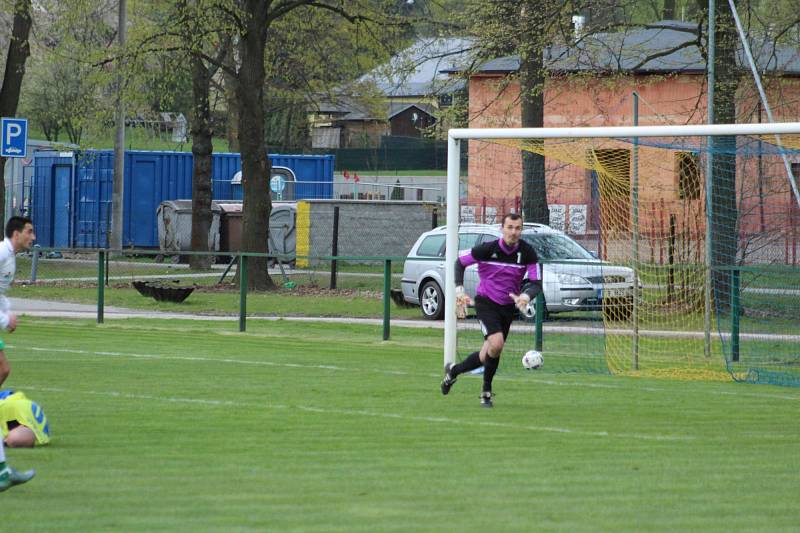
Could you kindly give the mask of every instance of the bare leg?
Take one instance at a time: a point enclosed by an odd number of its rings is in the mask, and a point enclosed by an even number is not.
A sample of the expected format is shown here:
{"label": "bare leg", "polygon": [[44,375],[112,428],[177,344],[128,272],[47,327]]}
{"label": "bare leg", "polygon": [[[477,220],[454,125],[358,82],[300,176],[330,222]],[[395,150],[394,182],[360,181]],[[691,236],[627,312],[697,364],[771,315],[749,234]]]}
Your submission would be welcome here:
{"label": "bare leg", "polygon": [[480,356],[481,362],[486,364],[486,357],[499,358],[502,352],[504,345],[504,340],[502,332],[498,332],[487,337],[481,349]]}

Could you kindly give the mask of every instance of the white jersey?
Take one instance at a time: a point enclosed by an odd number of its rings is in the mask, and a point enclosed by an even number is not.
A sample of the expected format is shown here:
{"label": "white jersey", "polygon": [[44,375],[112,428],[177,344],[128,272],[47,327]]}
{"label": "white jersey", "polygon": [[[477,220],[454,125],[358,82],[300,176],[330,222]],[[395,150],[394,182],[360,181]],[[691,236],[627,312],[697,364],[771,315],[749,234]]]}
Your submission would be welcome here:
{"label": "white jersey", "polygon": [[10,303],[5,294],[8,290],[15,276],[16,264],[16,254],[10,240],[6,237],[0,244],[0,328],[4,330],[9,326]]}

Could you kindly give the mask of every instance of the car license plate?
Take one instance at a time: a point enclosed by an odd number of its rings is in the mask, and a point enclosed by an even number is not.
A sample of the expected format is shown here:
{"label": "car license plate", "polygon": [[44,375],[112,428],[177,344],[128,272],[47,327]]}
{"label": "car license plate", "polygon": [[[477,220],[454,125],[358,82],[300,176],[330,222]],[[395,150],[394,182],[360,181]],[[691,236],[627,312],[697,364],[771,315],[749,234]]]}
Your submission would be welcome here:
{"label": "car license plate", "polygon": [[620,297],[624,297],[628,295],[628,288],[607,288],[598,290],[598,298],[602,299],[604,297],[609,298]]}

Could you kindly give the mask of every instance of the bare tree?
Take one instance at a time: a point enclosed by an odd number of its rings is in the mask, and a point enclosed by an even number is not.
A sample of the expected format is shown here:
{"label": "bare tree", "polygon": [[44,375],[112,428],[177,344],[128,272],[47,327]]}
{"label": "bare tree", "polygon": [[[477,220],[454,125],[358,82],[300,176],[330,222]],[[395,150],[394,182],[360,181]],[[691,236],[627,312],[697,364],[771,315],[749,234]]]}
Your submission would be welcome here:
{"label": "bare tree", "polygon": [[[14,14],[12,30],[5,67],[2,88],[0,88],[0,117],[12,117],[16,115],[19,102],[22,82],[25,72],[25,64],[30,54],[29,37],[32,24],[31,9],[31,0],[16,0],[14,6]],[[5,184],[4,173],[6,158],[0,156],[0,212],[5,212]]]}
{"label": "bare tree", "polygon": [[[210,93],[212,81],[224,59],[228,54],[231,41],[224,29],[217,28],[204,14],[203,0],[183,0],[177,4],[180,23],[182,44],[187,52],[191,72],[192,86],[192,103],[191,128],[193,161],[192,198],[191,250],[197,252],[212,250],[209,235],[213,217],[212,208],[212,156],[213,152],[210,104]],[[209,255],[191,255],[189,261],[191,269],[207,269],[214,259]],[[212,58],[205,60],[216,48],[216,55]]]}

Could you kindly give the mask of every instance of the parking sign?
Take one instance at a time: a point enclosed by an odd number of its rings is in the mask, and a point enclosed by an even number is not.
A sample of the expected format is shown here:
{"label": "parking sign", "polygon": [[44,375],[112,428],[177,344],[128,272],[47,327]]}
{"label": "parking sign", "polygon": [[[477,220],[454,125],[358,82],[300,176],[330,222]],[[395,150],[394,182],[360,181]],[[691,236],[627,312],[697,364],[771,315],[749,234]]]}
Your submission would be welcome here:
{"label": "parking sign", "polygon": [[28,123],[27,119],[9,118],[3,117],[0,122],[0,156],[7,157],[26,157],[27,153],[27,135]]}

